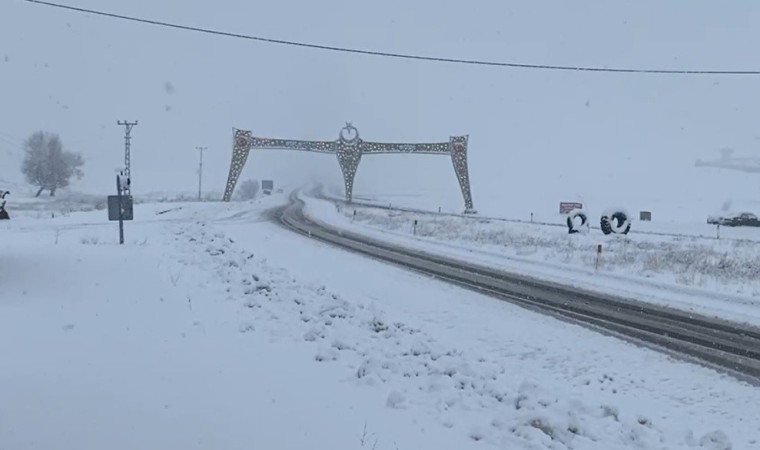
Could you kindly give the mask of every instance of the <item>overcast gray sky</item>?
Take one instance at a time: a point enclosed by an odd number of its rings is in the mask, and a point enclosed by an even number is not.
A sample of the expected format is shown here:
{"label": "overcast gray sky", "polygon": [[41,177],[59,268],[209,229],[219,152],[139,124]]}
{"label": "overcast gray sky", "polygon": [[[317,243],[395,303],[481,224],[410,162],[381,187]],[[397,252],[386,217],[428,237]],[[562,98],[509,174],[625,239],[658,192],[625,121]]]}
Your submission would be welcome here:
{"label": "overcast gray sky", "polygon": [[[672,76],[546,72],[404,61],[300,49],[186,32],[63,11],[16,0],[1,0],[0,15],[0,155],[11,158],[20,140],[39,129],[59,132],[67,148],[84,153],[86,177],[72,187],[85,192],[109,192],[123,157],[122,129],[116,120],[140,120],[134,131],[133,166],[135,193],[154,191],[191,191],[196,188],[197,145],[208,146],[204,185],[221,192],[229,165],[232,127],[247,128],[263,136],[332,139],[349,119],[367,140],[445,141],[451,134],[469,134],[474,199],[490,209],[581,198],[602,202],[625,201],[715,204],[730,196],[758,197],[758,175],[694,168],[694,159],[717,157],[719,148],[734,147],[737,155],[756,154],[760,139],[760,77]],[[381,2],[338,1],[148,0],[60,0],[65,4],[247,34],[341,46],[440,56],[551,64],[699,69],[760,69],[755,50],[760,40],[760,7],[755,0],[667,2],[655,1],[431,1],[388,0]],[[357,192],[424,190],[461,203],[450,163],[446,158],[375,157],[363,160],[357,180]],[[244,175],[293,181],[314,176],[338,180],[337,162],[325,155],[253,155]],[[15,166],[2,165],[1,179],[17,178]]]}

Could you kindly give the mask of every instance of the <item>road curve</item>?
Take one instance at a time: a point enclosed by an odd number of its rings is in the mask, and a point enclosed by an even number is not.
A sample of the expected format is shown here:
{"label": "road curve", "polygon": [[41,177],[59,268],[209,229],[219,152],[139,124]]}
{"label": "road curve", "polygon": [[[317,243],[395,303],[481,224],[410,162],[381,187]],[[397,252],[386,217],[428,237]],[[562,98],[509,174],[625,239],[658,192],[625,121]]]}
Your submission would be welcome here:
{"label": "road curve", "polygon": [[605,295],[513,274],[463,260],[410,249],[352,232],[338,229],[306,217],[303,211],[304,203],[293,194],[290,204],[279,212],[280,220],[286,227],[309,237],[429,275],[533,310],[576,322],[680,355],[686,356],[753,383],[760,383],[760,329],[749,326],[625,298]]}

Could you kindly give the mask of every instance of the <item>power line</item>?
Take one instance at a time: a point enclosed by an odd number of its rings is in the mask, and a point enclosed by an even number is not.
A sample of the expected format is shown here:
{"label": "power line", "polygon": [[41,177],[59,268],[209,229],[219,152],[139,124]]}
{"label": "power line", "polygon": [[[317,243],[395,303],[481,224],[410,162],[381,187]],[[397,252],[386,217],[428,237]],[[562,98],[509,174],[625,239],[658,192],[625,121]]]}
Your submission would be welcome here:
{"label": "power line", "polygon": [[577,66],[534,64],[467,59],[461,59],[367,50],[269,38],[216,30],[111,13],[38,0],[24,0],[31,3],[112,18],[195,32],[283,45],[338,52],[367,55],[400,59],[472,65],[504,67],[511,68],[567,71],[648,74],[714,75],[760,75],[760,70],[693,70],[671,69],[635,68],[616,68],[585,66]]}
{"label": "power line", "polygon": [[0,137],[5,137],[5,138],[14,140],[19,142],[23,144],[24,140],[11,135],[0,131]]}
{"label": "power line", "polygon": [[17,144],[8,139],[4,138],[1,134],[0,137],[0,144],[4,144],[8,146],[13,148],[14,152],[23,152],[25,151],[20,144]]}

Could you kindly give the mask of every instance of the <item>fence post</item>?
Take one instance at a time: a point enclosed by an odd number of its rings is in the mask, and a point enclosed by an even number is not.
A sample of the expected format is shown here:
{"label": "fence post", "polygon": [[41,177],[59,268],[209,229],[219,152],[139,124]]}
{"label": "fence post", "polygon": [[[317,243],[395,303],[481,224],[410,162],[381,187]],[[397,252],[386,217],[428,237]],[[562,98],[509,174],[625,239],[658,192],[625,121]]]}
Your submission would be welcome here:
{"label": "fence post", "polygon": [[599,264],[602,252],[602,244],[598,244],[597,247],[595,265],[595,272],[598,271]]}

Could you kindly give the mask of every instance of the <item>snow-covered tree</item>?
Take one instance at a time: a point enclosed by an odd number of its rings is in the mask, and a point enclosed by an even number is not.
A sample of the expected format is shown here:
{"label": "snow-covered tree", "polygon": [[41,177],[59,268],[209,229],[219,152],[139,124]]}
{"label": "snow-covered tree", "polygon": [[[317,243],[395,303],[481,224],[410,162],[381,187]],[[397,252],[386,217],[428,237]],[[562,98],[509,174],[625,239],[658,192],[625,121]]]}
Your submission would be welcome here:
{"label": "snow-covered tree", "polygon": [[72,176],[80,178],[84,175],[80,168],[84,163],[81,154],[64,151],[59,135],[41,131],[32,134],[24,143],[24,147],[26,154],[22,166],[22,171],[30,184],[39,187],[36,196],[40,195],[45,190],[50,190],[50,196],[54,196],[57,189],[67,187]]}

